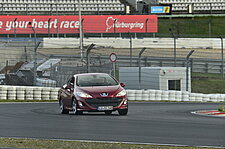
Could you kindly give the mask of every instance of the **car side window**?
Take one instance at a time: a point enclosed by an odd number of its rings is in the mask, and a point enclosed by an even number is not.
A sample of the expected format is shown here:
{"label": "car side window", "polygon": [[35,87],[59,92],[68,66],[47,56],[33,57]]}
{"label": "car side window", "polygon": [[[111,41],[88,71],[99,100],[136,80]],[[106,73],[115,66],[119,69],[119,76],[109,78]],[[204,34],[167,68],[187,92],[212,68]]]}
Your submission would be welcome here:
{"label": "car side window", "polygon": [[68,81],[68,85],[74,86],[74,84],[75,78],[73,77]]}

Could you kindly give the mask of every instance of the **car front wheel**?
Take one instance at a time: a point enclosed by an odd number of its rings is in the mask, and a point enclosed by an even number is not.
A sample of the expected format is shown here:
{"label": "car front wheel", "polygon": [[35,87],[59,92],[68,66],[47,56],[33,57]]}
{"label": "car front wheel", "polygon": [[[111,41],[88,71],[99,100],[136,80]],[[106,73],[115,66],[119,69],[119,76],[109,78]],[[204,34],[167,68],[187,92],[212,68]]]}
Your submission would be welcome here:
{"label": "car front wheel", "polygon": [[119,115],[127,115],[128,111],[128,109],[119,109],[118,111]]}
{"label": "car front wheel", "polygon": [[62,99],[60,102],[60,108],[61,114],[69,114],[69,110],[65,109],[64,105],[63,104]]}
{"label": "car front wheel", "polygon": [[83,111],[78,111],[77,108],[76,100],[73,100],[72,106],[73,112],[74,114],[79,115],[83,114]]}

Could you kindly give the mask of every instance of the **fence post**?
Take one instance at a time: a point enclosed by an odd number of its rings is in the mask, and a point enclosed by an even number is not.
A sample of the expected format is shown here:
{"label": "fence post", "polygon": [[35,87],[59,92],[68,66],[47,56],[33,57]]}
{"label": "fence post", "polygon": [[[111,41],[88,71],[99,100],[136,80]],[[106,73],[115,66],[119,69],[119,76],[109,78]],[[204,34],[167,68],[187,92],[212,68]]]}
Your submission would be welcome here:
{"label": "fence post", "polygon": [[190,67],[191,73],[192,75],[193,70],[193,66],[194,62],[193,58],[190,58],[191,62],[190,60],[191,64]]}
{"label": "fence post", "polygon": [[148,32],[148,19],[146,19],[145,23],[146,25],[145,32]]}
{"label": "fence post", "polygon": [[160,61],[160,67],[162,67],[163,63],[164,62]]}
{"label": "fence post", "polygon": [[192,54],[193,54],[194,50],[193,50],[191,51],[190,51],[186,57],[186,91],[189,91],[189,59]]}
{"label": "fence post", "polygon": [[139,53],[138,61],[139,69],[139,89],[141,89],[141,56],[143,52],[144,52],[146,48],[142,48],[142,49]]}
{"label": "fence post", "polygon": [[6,62],[5,71],[5,75],[7,75],[8,71],[8,59]]}
{"label": "fence post", "polygon": [[128,32],[130,39],[129,43],[130,41],[130,66],[132,66],[132,34],[131,36],[130,32]]}
{"label": "fence post", "polygon": [[92,48],[96,45],[92,43],[93,44],[89,45],[89,48],[88,46],[86,54],[87,62],[87,73],[90,73],[90,53],[91,49],[94,49]]}
{"label": "fence post", "polygon": [[148,57],[145,57],[145,67],[147,67],[147,65]]}
{"label": "fence post", "polygon": [[206,61],[205,68],[205,73],[208,73],[208,63]]}
{"label": "fence post", "polygon": [[25,57],[25,62],[28,62],[28,59],[26,46],[24,47]]}
{"label": "fence post", "polygon": [[221,44],[221,57],[222,65],[221,63],[222,66],[221,67],[222,79],[224,79],[224,53],[223,42],[223,38],[220,34]]}
{"label": "fence post", "polygon": [[211,37],[211,26],[212,22],[210,17],[208,24],[208,31],[209,35],[208,35],[210,39]]}

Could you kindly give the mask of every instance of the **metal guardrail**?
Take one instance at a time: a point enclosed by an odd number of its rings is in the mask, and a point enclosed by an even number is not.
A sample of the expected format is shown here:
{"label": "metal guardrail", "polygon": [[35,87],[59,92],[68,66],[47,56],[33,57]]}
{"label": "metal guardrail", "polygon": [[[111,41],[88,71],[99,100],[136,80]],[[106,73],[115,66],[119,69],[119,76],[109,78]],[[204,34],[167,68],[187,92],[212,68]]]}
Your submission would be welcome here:
{"label": "metal guardrail", "polygon": [[[222,72],[222,62],[221,60],[213,59],[207,59],[191,58],[190,60],[190,64],[191,72],[206,73],[216,73],[218,74]],[[140,63],[142,67],[170,67],[174,66],[174,58],[172,57],[167,58],[157,57],[149,57],[143,56],[141,59],[141,63]],[[132,65],[130,62],[130,57],[126,56],[118,56],[118,58],[116,62],[116,68],[121,67],[130,67],[130,66],[134,67],[138,67],[138,57],[132,57]],[[52,58],[71,59],[79,59],[80,57],[76,55],[72,56],[62,55],[53,55],[49,56]],[[94,56],[92,55],[91,59],[93,60],[105,62],[109,62],[109,57],[107,56]],[[186,65],[186,59],[184,58],[178,58],[176,59],[177,63],[177,67],[185,67]]]}

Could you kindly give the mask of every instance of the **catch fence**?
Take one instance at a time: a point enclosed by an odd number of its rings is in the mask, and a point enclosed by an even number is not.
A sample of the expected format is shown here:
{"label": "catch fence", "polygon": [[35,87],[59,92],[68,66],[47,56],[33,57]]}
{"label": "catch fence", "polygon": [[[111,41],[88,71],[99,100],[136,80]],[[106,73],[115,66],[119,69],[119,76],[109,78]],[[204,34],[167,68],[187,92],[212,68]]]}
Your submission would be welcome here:
{"label": "catch fence", "polygon": [[[15,41],[11,40],[6,44],[0,48],[1,52],[5,52],[1,56],[0,67],[1,65],[1,74],[0,79],[1,84],[20,85],[33,85],[34,73],[34,66],[32,63],[34,59],[34,48],[31,44],[35,45],[33,40],[29,41]],[[37,57],[38,61],[40,60],[45,61],[49,59],[59,59],[61,63],[58,63],[43,71],[38,71],[37,74],[38,74],[37,85],[42,86],[61,86],[67,82],[67,80],[75,74],[88,72],[86,57],[82,60],[81,59],[79,51],[75,51],[71,50],[76,54],[56,54],[56,49],[52,49],[52,53],[48,54],[42,52],[41,47],[38,50]],[[137,54],[132,56],[132,60],[129,56],[129,49],[124,49],[125,55],[121,53],[117,53],[118,58],[114,65],[116,69],[114,72],[113,65],[109,59],[109,55],[105,53],[106,49],[101,52],[101,47],[98,47],[91,52],[90,59],[90,72],[103,72],[114,75],[119,79],[118,73],[119,67],[137,67],[139,66]],[[215,53],[215,49],[206,49],[211,52],[204,51],[200,52],[195,52],[190,60],[190,64],[191,72],[206,73],[213,73],[222,74],[224,68],[221,58],[220,52],[217,48],[217,53]],[[140,60],[141,67],[173,67],[174,63],[173,50],[169,49],[165,49],[164,51],[155,50],[151,49],[152,50],[146,50],[146,56],[142,56]],[[176,64],[177,67],[186,67],[186,59],[185,59],[188,49],[186,50],[177,49],[177,53]],[[21,71],[19,66],[20,66],[17,62],[31,63],[29,69]],[[116,49],[110,48],[112,49],[107,49],[110,54],[112,52]],[[20,45],[23,45],[23,42],[27,44],[27,49]],[[133,52],[139,52],[139,49],[134,49]],[[12,66],[17,66],[11,71]],[[166,57],[160,57],[160,55],[168,56]],[[198,54],[198,58],[194,57]],[[157,52],[157,55],[153,54]],[[213,59],[215,57],[218,59]],[[65,53],[67,49],[65,49]],[[60,52],[64,53],[64,51]],[[202,55],[206,55],[205,57]]]}

